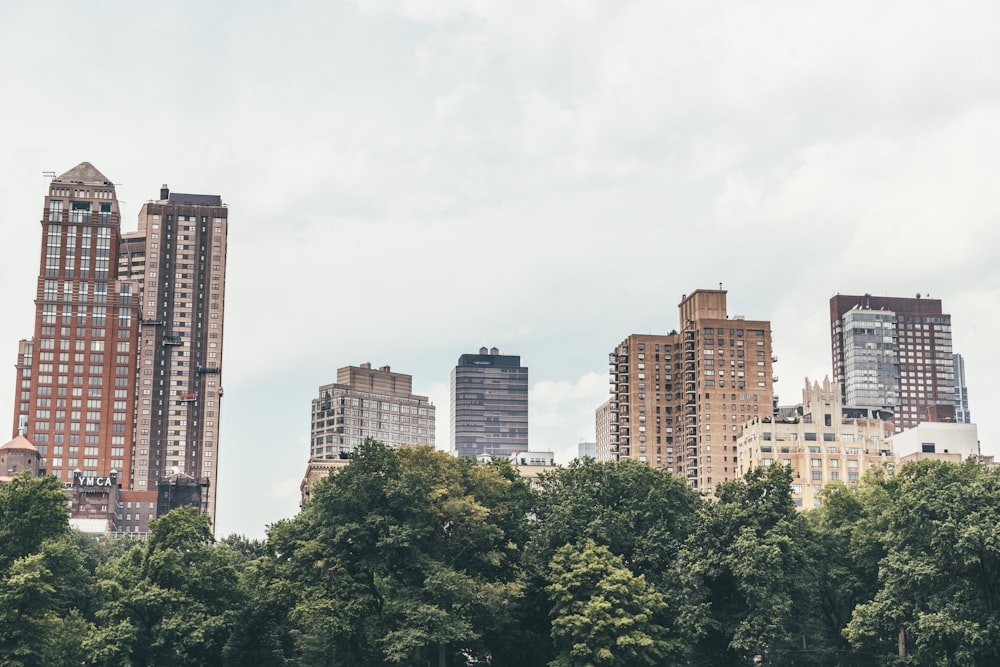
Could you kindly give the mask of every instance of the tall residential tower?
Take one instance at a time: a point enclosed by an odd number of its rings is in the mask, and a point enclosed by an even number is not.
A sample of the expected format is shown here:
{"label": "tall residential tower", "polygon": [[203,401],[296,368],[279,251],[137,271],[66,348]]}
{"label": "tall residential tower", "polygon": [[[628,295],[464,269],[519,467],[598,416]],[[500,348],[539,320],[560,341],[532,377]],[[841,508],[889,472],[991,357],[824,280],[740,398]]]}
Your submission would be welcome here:
{"label": "tall residential tower", "polygon": [[681,331],[662,335],[632,334],[609,353],[611,392],[610,402],[598,410],[610,409],[610,449],[618,460],[630,458],[668,469],[686,478],[693,487],[711,492],[718,483],[738,476],[736,441],[745,423],[757,415],[771,416],[774,381],[770,322],[727,315],[726,290],[699,290],[683,297],[679,307]]}
{"label": "tall residential tower", "polygon": [[140,211],[137,231],[123,236],[120,266],[139,284],[140,318],[140,347],[138,371],[139,411],[136,439],[138,482],[150,486],[171,477],[176,485],[178,473],[201,489],[201,509],[214,518],[218,461],[218,434],[222,387],[221,382],[226,260],[229,210],[218,195],[171,193],[165,184],[161,189],[159,199],[145,203]]}

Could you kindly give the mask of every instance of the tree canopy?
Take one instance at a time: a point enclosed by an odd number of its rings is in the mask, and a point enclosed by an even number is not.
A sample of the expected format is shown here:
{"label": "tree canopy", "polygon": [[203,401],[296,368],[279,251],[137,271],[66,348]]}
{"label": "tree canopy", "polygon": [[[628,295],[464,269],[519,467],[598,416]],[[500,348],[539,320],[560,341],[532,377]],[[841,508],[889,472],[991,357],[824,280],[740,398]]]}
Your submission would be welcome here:
{"label": "tree canopy", "polygon": [[833,483],[822,492],[822,507],[798,513],[791,502],[791,471],[778,465],[720,485],[709,502],[672,474],[632,462],[576,461],[530,484],[506,463],[483,466],[426,448],[393,449],[369,440],[341,472],[316,484],[310,501],[298,515],[270,526],[263,542],[232,536],[216,542],[207,519],[192,508],[178,509],[153,522],[149,539],[98,542],[69,530],[66,497],[58,480],[23,475],[0,487],[0,664],[20,666],[254,665],[264,667],[364,665],[458,666],[483,664],[564,667],[611,665],[1000,665],[1000,472],[981,463],[920,462],[849,485]]}

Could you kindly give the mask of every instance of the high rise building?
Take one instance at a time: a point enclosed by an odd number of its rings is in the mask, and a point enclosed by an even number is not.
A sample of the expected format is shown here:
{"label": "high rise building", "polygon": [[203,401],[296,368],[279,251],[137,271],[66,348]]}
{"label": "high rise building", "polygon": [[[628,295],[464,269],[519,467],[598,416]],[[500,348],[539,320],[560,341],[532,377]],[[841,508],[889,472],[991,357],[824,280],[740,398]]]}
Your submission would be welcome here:
{"label": "high rise building", "polygon": [[40,452],[39,474],[51,473],[65,482],[71,482],[77,468],[87,477],[105,476],[114,469],[121,480],[133,478],[132,439],[135,425],[137,314],[137,286],[128,275],[119,275],[116,263],[120,242],[120,215],[114,184],[86,161],[52,180],[45,198],[41,222],[42,238],[33,338],[20,341],[16,367],[17,387],[13,434],[22,432]]}
{"label": "high rise building", "polygon": [[736,441],[744,424],[754,416],[771,415],[774,381],[770,322],[727,315],[726,290],[699,290],[683,297],[679,307],[681,330],[664,335],[633,334],[620,343],[609,355],[611,370],[610,428],[611,452],[619,460],[630,458],[668,469],[685,478],[695,487],[711,492],[718,483],[738,476]]}
{"label": "high rise building", "polygon": [[902,431],[932,418],[929,411],[932,406],[955,404],[955,374],[952,347],[951,316],[942,312],[941,300],[925,298],[876,297],[866,294],[861,296],[837,295],[830,299],[831,334],[834,377],[839,386],[844,407],[892,410],[896,432]]}
{"label": "high rise building", "polygon": [[200,487],[201,508],[214,519],[217,483],[220,405],[223,391],[221,384],[228,221],[228,208],[217,195],[172,193],[164,184],[158,200],[145,202],[139,214],[137,231],[123,236],[120,269],[138,283],[140,331],[137,379],[139,421],[137,425],[134,489],[151,488],[168,479],[176,494],[159,494],[158,515],[168,511],[174,497],[194,497],[192,488],[182,492],[179,487]]}
{"label": "high rise building", "polygon": [[964,357],[960,354],[953,354],[953,364],[955,371],[955,416],[956,422],[968,424],[971,423],[971,415],[969,407],[968,390],[965,371]]}
{"label": "high rise building", "polygon": [[489,349],[481,347],[478,354],[462,354],[451,375],[451,450],[458,457],[474,457],[483,454],[505,457],[514,452],[528,451],[528,368],[521,365],[520,356],[501,355],[496,347]]}
{"label": "high rise building", "polygon": [[159,201],[143,205],[137,232],[122,235],[114,184],[86,161],[51,181],[42,216],[42,243],[33,338],[20,341],[17,365],[17,391],[14,431],[25,435],[40,451],[39,473],[51,473],[68,483],[90,488],[89,480],[113,480],[123,488],[109,512],[123,514],[115,529],[144,533],[149,521],[174,504],[157,498],[160,479],[198,487],[197,504],[214,519],[217,458],[226,236],[226,208],[216,196],[170,194],[164,187]]}
{"label": "high rise building", "polygon": [[369,437],[373,438],[393,447],[435,444],[436,409],[426,396],[412,394],[412,376],[392,371],[388,365],[374,370],[369,362],[359,365],[337,369],[337,383],[321,386],[317,397],[312,400],[311,457],[329,459],[349,459],[354,449]]}

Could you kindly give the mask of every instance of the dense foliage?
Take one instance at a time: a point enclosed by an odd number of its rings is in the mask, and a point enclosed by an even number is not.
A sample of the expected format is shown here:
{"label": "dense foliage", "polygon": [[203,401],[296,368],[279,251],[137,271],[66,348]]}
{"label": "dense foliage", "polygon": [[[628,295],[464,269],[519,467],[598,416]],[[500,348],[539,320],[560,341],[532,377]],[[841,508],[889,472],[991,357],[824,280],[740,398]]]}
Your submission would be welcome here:
{"label": "dense foliage", "polygon": [[891,476],[872,475],[853,486],[834,484],[824,490],[822,507],[802,513],[792,505],[790,471],[778,465],[720,485],[709,503],[674,476],[635,462],[613,464],[577,461],[530,484],[506,463],[482,466],[425,448],[396,450],[368,441],[340,473],[315,485],[310,502],[297,517],[273,525],[263,543],[234,536],[215,542],[206,518],[191,508],[176,510],[155,522],[148,540],[95,541],[70,531],[65,495],[55,479],[20,476],[0,488],[0,664],[15,666],[257,665],[262,666],[410,665],[414,666],[505,665],[569,667],[632,665],[1000,665],[1000,472],[978,465],[923,461],[905,466]]}

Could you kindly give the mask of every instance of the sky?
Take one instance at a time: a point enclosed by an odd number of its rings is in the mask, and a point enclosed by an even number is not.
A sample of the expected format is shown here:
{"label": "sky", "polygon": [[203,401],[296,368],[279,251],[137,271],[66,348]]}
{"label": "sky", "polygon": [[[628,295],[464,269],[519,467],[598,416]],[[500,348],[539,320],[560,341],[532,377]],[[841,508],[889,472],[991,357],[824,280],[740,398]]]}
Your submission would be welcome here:
{"label": "sky", "polygon": [[1000,453],[1000,428],[989,406],[1000,403],[1000,356],[993,352],[1000,323],[1000,4],[989,1],[811,1],[381,0],[128,3],[55,1],[0,4],[0,225],[3,251],[0,272],[0,423],[12,419],[17,341],[32,331],[46,170],[61,173],[87,160],[117,184],[125,231],[134,229],[138,211],[166,182],[172,191],[221,195],[230,210],[217,533],[263,537],[268,524],[295,515],[308,455],[310,401],[341,367],[367,362],[412,375],[414,388],[437,405],[437,447],[448,448],[449,376],[460,355],[485,346],[519,356],[530,369],[530,444],[566,463],[594,433],[594,410],[608,395],[607,354],[630,333],[666,333],[675,328],[681,295],[723,284],[731,314],[772,321],[780,402],[799,403],[804,380],[831,374],[828,301],[836,293],[939,297],[952,317],[954,349],[966,358],[971,409],[985,453]]}

